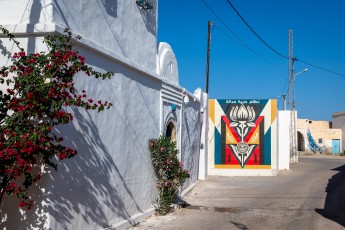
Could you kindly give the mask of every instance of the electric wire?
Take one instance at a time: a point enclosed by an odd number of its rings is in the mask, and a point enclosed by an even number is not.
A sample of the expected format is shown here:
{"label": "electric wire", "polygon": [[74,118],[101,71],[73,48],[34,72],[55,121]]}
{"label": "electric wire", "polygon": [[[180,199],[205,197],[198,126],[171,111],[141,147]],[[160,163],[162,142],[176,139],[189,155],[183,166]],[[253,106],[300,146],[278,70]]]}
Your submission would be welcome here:
{"label": "electric wire", "polygon": [[236,13],[247,26],[261,42],[263,42],[267,47],[280,56],[286,59],[287,59],[289,58],[285,55],[284,55],[277,51],[264,41],[254,30],[246,21],[239,13],[237,10],[229,0],[227,0],[228,3]]}
{"label": "electric wire", "polygon": [[283,70],[287,70],[285,69],[280,67],[272,63],[265,58],[259,53],[252,49],[252,48],[244,46],[240,43],[234,39],[228,34],[225,32],[220,28],[218,26],[214,25],[215,28],[219,31],[225,36],[238,44],[252,52],[254,54],[263,61],[267,64],[277,69]]}
{"label": "electric wire", "polygon": [[[283,70],[286,70],[271,63],[260,54],[253,49],[248,45],[233,32],[230,28],[215,11],[211,8],[209,4],[208,4],[203,0],[200,1],[207,7],[210,12],[212,12],[215,17],[238,39],[238,41],[225,32],[219,27],[217,25],[213,25],[214,27],[215,28],[220,31],[223,35],[227,37],[239,45],[247,49],[253,53],[258,57],[268,64],[275,68]],[[287,84],[287,82],[286,82],[284,87],[282,95],[283,95]]]}
{"label": "electric wire", "polygon": [[[248,45],[233,32],[226,24],[217,13],[213,10],[212,9],[204,0],[201,0],[202,3],[211,11],[224,26],[235,36],[244,47],[250,50],[252,50]],[[236,41],[232,38],[230,38],[234,41]],[[237,40],[236,42],[238,43]]]}
{"label": "electric wire", "polygon": [[345,77],[345,74],[340,73],[327,69],[311,63],[298,59],[295,60],[305,64],[319,69],[325,71],[336,75],[343,76]]}
{"label": "electric wire", "polygon": [[[270,49],[275,53],[282,57],[286,59],[290,59],[287,56],[280,53],[273,48],[262,39],[254,30],[246,21],[237,10],[232,3],[228,0],[226,0],[231,7],[235,12],[241,19],[246,25],[254,34],[258,39],[262,42]],[[319,69],[333,74],[341,76],[345,76],[345,74],[339,73],[332,70],[327,69],[311,63],[298,59],[297,59],[293,57],[294,60]]]}
{"label": "electric wire", "polygon": [[[268,64],[276,68],[283,69],[281,68],[273,65],[264,58],[259,53],[254,50],[235,34],[216,12],[203,0],[200,1],[216,16],[216,18],[238,39],[238,41],[236,40],[228,34],[223,31],[222,29],[215,25],[213,26],[231,40],[247,49],[256,55]],[[229,0],[227,0],[228,3],[235,12],[259,40],[271,50],[275,53],[281,57],[285,59],[290,59],[288,56],[284,55],[276,50],[261,38],[255,31],[240,14],[234,6]],[[341,76],[345,76],[345,74],[339,73],[335,71],[313,64],[303,60],[292,57],[295,61],[298,61],[302,63],[319,69],[333,74]],[[288,78],[283,89],[282,95],[284,95],[285,90],[288,82]],[[279,100],[280,102],[281,104],[281,100]]]}
{"label": "electric wire", "polygon": [[221,28],[216,25],[213,25],[213,26],[227,37],[239,45],[247,49],[253,53],[265,62],[273,67],[279,69],[283,69],[271,63],[266,59],[259,53],[257,52],[248,45],[233,32],[230,28],[215,11],[203,0],[200,1],[210,10],[225,27],[238,39],[238,41],[236,40],[228,34],[224,32]]}

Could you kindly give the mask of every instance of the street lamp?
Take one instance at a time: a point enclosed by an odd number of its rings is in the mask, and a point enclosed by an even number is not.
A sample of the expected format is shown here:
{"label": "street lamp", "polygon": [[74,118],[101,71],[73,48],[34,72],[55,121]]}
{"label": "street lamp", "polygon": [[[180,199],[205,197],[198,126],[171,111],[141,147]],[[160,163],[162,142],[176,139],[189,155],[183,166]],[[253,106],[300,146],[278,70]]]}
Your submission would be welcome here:
{"label": "street lamp", "polygon": [[300,74],[305,72],[309,70],[306,68],[305,69],[294,75],[294,77],[295,77]]}
{"label": "street lamp", "polygon": [[[293,163],[298,163],[298,159],[297,142],[297,129],[296,120],[297,118],[295,108],[295,100],[294,89],[293,89],[292,108],[291,112],[290,135],[290,162]],[[301,71],[296,74],[293,74],[292,77],[293,86],[294,88],[294,85],[295,77],[309,70],[307,68]],[[293,69],[292,72],[293,73]]]}
{"label": "street lamp", "polygon": [[[296,77],[297,76],[309,70],[306,68],[305,69],[301,71],[296,74],[292,75],[294,76],[294,81]],[[295,108],[295,98],[293,95],[292,107],[293,111]]]}

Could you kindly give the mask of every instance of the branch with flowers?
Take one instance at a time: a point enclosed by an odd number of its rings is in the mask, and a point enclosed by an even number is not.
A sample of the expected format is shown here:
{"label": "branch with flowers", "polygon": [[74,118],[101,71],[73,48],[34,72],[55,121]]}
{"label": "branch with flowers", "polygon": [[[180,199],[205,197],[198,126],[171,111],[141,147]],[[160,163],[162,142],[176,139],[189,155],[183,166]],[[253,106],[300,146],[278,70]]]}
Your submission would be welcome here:
{"label": "branch with flowers", "polygon": [[183,168],[183,163],[179,161],[178,156],[178,151],[176,148],[176,142],[172,141],[169,137],[161,137],[157,139],[149,139],[149,148],[152,162],[157,179],[157,187],[159,195],[156,201],[156,210],[159,214],[164,215],[169,213],[173,210],[172,204],[177,195],[179,187],[184,183],[186,179],[190,177],[189,172]]}
{"label": "branch with flowers", "polygon": [[29,187],[40,181],[42,170],[46,170],[47,166],[57,169],[57,164],[53,162],[56,157],[59,161],[75,156],[77,151],[63,145],[63,137],[57,135],[54,131],[54,127],[71,122],[74,114],[67,112],[66,108],[73,107],[102,111],[111,107],[111,103],[99,100],[95,102],[90,98],[88,98],[85,90],[79,90],[75,88],[74,79],[79,72],[78,77],[84,77],[91,76],[104,79],[110,78],[113,74],[109,72],[101,74],[85,64],[85,58],[75,50],[73,41],[81,39],[80,37],[73,38],[71,33],[67,28],[62,35],[52,34],[45,37],[44,41],[49,51],[31,54],[27,54],[11,33],[0,25],[0,31],[17,46],[20,51],[12,55],[12,64],[0,68],[0,83],[5,90],[0,90],[0,205],[4,195],[15,196],[20,199],[19,207],[31,209],[34,202],[28,194]]}

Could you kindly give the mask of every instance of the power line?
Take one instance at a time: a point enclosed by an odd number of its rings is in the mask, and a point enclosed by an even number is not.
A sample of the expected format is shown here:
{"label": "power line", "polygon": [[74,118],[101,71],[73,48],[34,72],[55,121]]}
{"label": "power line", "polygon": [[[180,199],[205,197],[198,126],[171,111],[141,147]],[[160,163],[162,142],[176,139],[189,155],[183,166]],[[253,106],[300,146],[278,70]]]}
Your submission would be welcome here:
{"label": "power line", "polygon": [[295,59],[295,60],[305,64],[319,69],[325,71],[336,75],[343,76],[345,77],[345,74],[340,73],[324,68],[317,65],[315,65],[313,64],[299,59]]}
{"label": "power line", "polygon": [[259,53],[254,50],[248,46],[244,46],[236,40],[234,39],[228,34],[218,27],[219,26],[214,25],[215,28],[220,31],[223,35],[227,37],[238,44],[247,49],[253,53],[259,58],[267,64],[275,68],[282,70],[287,70],[285,69],[284,69],[272,63],[265,58]]}
{"label": "power line", "polygon": [[[290,59],[287,56],[280,53],[273,48],[262,39],[254,30],[246,21],[240,14],[234,6],[229,0],[226,0],[231,7],[241,19],[246,25],[254,34],[260,41],[264,43],[267,47],[280,56],[286,59]],[[319,69],[333,74],[341,76],[345,76],[345,74],[339,73],[332,70],[327,69],[311,63],[301,60],[300,60],[293,57],[291,58],[295,60],[293,61],[298,61],[305,64]]]}
{"label": "power line", "polygon": [[[222,24],[235,36],[238,40],[235,39],[231,36],[225,32],[218,26],[215,24],[214,23],[214,28],[215,28],[221,32],[222,34],[230,39],[234,42],[243,47],[247,49],[253,53],[258,57],[268,64],[275,68],[280,69],[284,69],[271,63],[267,60],[259,53],[257,52],[248,45],[233,32],[229,27],[215,11],[211,8],[209,4],[208,4],[203,0],[200,1],[207,7],[209,11],[211,11]],[[283,95],[286,88],[287,82],[286,80],[286,82],[283,91],[282,95]]]}
{"label": "power line", "polygon": [[201,0],[204,5],[210,10],[225,27],[238,39],[238,41],[236,40],[228,34],[224,32],[221,28],[216,25],[213,26],[217,29],[227,37],[236,43],[247,49],[256,55],[265,62],[270,65],[276,68],[281,69],[283,68],[278,67],[271,63],[267,60],[259,53],[257,52],[248,45],[233,32],[216,12],[203,0]]}
{"label": "power line", "polygon": [[[224,26],[239,40],[242,45],[248,49],[252,50],[248,45],[233,32],[226,24],[217,13],[213,10],[212,9],[204,0],[201,0],[204,5],[211,11]],[[232,38],[230,38],[234,41],[236,41]],[[237,40],[236,42],[238,43]]]}
{"label": "power line", "polygon": [[256,36],[260,41],[264,43],[267,47],[280,56],[286,59],[288,59],[288,57],[284,55],[277,51],[265,42],[254,30],[246,21],[239,13],[233,5],[229,0],[227,0],[227,1],[232,8],[236,13],[242,20],[247,26]]}

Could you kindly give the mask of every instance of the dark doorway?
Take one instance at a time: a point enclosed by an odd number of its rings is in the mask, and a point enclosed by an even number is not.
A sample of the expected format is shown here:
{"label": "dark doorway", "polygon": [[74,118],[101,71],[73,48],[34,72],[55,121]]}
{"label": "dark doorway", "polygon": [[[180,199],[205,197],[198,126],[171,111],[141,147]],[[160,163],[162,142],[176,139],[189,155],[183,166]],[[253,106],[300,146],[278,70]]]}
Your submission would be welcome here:
{"label": "dark doorway", "polygon": [[297,134],[298,147],[298,151],[305,151],[305,141],[304,137],[302,133],[298,131]]}
{"label": "dark doorway", "polygon": [[173,121],[170,121],[167,126],[166,131],[165,137],[166,135],[166,137],[170,137],[172,141],[175,141],[176,143],[176,129],[175,125]]}

